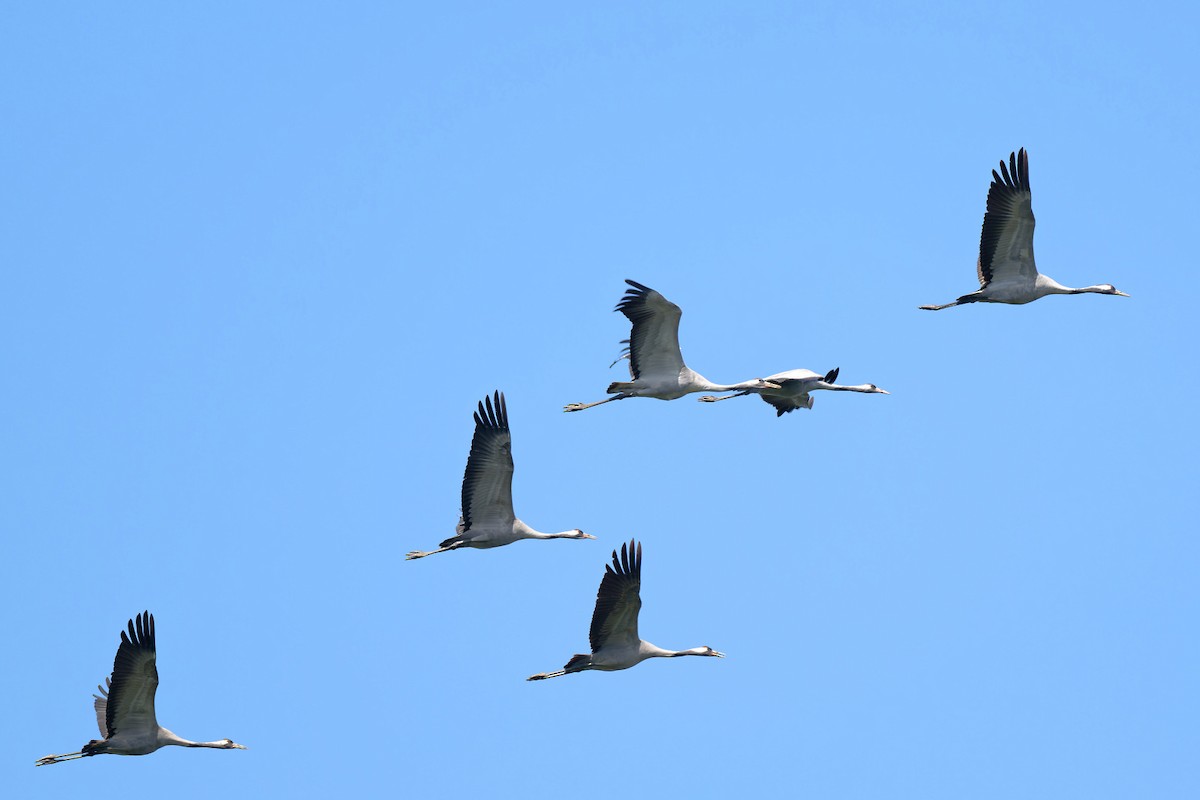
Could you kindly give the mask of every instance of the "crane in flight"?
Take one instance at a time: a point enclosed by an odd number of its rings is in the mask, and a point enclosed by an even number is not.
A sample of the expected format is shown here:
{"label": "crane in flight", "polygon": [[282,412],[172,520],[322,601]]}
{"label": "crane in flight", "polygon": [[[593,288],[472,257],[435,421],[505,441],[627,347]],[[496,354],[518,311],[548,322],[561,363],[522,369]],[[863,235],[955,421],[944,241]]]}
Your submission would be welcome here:
{"label": "crane in flight", "polygon": [[1038,272],[1034,259],[1033,242],[1035,219],[1032,211],[1027,152],[1022,147],[1019,152],[1010,154],[1009,167],[1001,160],[999,173],[993,170],[981,235],[980,248],[977,264],[977,276],[982,288],[946,304],[919,306],[924,310],[940,310],[959,305],[978,302],[1024,304],[1052,294],[1071,294],[1096,293],[1129,297],[1109,283],[1078,288],[1067,287]]}
{"label": "crane in flight", "polygon": [[765,380],[780,387],[776,389],[748,390],[721,397],[710,395],[699,397],[700,402],[711,403],[756,393],[761,399],[775,408],[778,417],[797,409],[811,409],[813,405],[812,391],[823,390],[891,394],[873,384],[849,385],[839,385],[835,383],[840,369],[835,368],[823,376],[808,369],[795,369],[768,376]]}
{"label": "crane in flight", "polygon": [[465,547],[485,549],[509,544],[522,539],[592,539],[596,538],[577,529],[553,533],[544,533],[531,528],[515,516],[512,499],[512,480],[514,465],[511,453],[511,436],[504,394],[496,390],[494,404],[489,396],[480,402],[474,415],[475,430],[462,484],[461,514],[455,535],[441,542],[438,549],[430,551],[410,551],[405,560],[419,559],[433,554]]}
{"label": "crane in flight", "polygon": [[36,767],[100,754],[145,755],[169,745],[223,749],[247,749],[229,739],[207,742],[194,742],[180,737],[157,723],[154,704],[158,680],[156,665],[155,625],[153,616],[145,611],[128,622],[128,630],[122,633],[111,676],[106,679],[107,690],[99,686],[100,695],[94,695],[94,709],[102,738],[89,741],[78,752],[60,755],[49,755],[37,760]]}
{"label": "crane in flight", "polygon": [[616,671],[632,667],[651,657],[704,656],[723,658],[724,654],[705,646],[679,651],[666,650],[640,639],[638,631],[638,617],[641,606],[640,591],[642,554],[641,545],[632,539],[628,546],[622,543],[619,560],[616,549],[612,554],[612,564],[607,566],[598,591],[589,634],[592,654],[575,654],[561,670],[533,675],[526,680],[543,680],[586,670]]}
{"label": "crane in flight", "polygon": [[579,411],[613,401],[634,397],[648,397],[664,400],[674,400],[687,394],[705,391],[718,392],[779,388],[761,378],[730,385],[714,384],[685,365],[681,353],[678,337],[681,309],[658,292],[629,279],[624,282],[630,286],[615,309],[623,313],[632,323],[631,338],[622,342],[628,346],[620,358],[629,358],[631,378],[630,382],[612,382],[605,391],[612,397],[590,403],[572,403],[564,407],[565,412]]}

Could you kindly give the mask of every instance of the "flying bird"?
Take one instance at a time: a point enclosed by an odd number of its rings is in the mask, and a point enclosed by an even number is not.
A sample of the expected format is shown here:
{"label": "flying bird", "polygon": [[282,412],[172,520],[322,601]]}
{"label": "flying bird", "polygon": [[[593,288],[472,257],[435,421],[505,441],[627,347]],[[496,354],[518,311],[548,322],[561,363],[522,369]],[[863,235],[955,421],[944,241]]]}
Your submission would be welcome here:
{"label": "flying bird", "polygon": [[919,306],[925,310],[939,310],[954,306],[977,302],[1024,304],[1052,294],[1071,294],[1096,293],[1129,297],[1109,283],[1079,288],[1066,287],[1037,271],[1033,251],[1035,219],[1032,211],[1027,152],[1023,148],[1011,155],[1008,168],[1001,160],[999,174],[993,169],[981,235],[977,274],[981,288],[947,304]]}
{"label": "flying bird", "polygon": [[768,376],[765,381],[778,385],[778,389],[749,390],[722,397],[708,395],[701,397],[698,401],[711,403],[751,394],[758,394],[761,399],[775,408],[778,417],[797,409],[811,409],[814,401],[809,392],[820,390],[845,391],[867,393],[891,394],[873,384],[849,385],[845,386],[835,384],[840,369],[835,368],[823,376],[806,369],[791,370]]}
{"label": "flying bird", "polygon": [[613,401],[634,397],[650,397],[662,400],[673,400],[690,393],[706,391],[716,392],[779,388],[759,378],[732,385],[715,384],[684,365],[677,334],[682,310],[658,292],[632,280],[625,280],[629,286],[615,310],[622,312],[632,323],[631,338],[622,342],[628,346],[619,359],[628,357],[630,364],[631,382],[611,382],[606,391],[611,397],[591,403],[573,403],[563,407],[566,412],[579,411]]}
{"label": "flying bird", "polygon": [[494,403],[487,397],[479,403],[475,416],[475,431],[463,479],[461,515],[455,535],[441,542],[438,549],[426,552],[412,551],[406,555],[406,560],[418,559],[433,554],[465,547],[485,549],[509,544],[522,539],[592,539],[596,538],[577,529],[554,533],[539,532],[515,517],[512,500],[512,479],[514,467],[511,451],[511,436],[504,395],[497,390]]}
{"label": "flying bird", "polygon": [[102,739],[91,740],[75,753],[45,756],[36,762],[36,767],[100,754],[145,755],[169,745],[225,749],[247,749],[229,739],[207,742],[196,742],[184,739],[157,724],[154,705],[158,679],[156,664],[155,627],[153,616],[144,612],[128,622],[128,630],[122,633],[111,676],[105,680],[108,688],[98,687],[100,695],[94,695],[94,707]]}
{"label": "flying bird", "polygon": [[641,606],[640,592],[642,552],[641,545],[631,540],[628,547],[622,543],[619,560],[616,549],[612,554],[612,566],[606,565],[606,571],[599,588],[589,634],[592,654],[575,654],[561,671],[531,675],[527,680],[543,680],[586,670],[616,671],[630,668],[649,658],[658,657],[699,656],[724,657],[723,653],[718,652],[707,646],[679,651],[665,650],[638,638],[638,616]]}

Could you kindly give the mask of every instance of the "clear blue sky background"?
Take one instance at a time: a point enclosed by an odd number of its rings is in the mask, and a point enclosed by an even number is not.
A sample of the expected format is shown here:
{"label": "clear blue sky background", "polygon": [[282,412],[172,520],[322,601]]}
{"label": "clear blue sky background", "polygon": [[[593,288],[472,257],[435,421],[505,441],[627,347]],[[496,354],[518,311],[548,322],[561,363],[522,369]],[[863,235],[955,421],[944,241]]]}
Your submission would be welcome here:
{"label": "clear blue sky background", "polygon": [[[0,11],[3,108],[0,335],[5,722],[0,731],[6,797],[562,797],[577,794],[874,798],[1186,797],[1200,795],[1197,615],[1195,302],[1198,69],[1195,4],[602,4],[206,4],[10,4]],[[886,387],[892,396],[819,394],[813,410],[779,419],[755,397],[719,405],[637,400],[564,416],[562,404],[602,398],[627,323],[611,310],[631,276],[681,304],[684,357],[710,380],[737,381],[800,366]],[[990,169],[1020,145],[1029,148],[1040,267],[1068,286],[1110,282],[1133,297],[1052,297],[1029,306],[916,310],[970,291]],[[33,769],[35,757],[72,750],[96,734],[89,694],[110,669],[120,627],[144,607],[158,617],[161,722],[190,739],[235,738],[248,752],[169,751]],[[583,528],[598,541],[532,542],[403,562],[453,532],[476,401],[497,387],[507,393],[514,438],[516,511],[539,529]],[[642,635],[664,647],[716,646],[729,658],[649,662],[629,671],[525,683],[584,648],[596,588],[610,550],[633,535],[645,540]]]}

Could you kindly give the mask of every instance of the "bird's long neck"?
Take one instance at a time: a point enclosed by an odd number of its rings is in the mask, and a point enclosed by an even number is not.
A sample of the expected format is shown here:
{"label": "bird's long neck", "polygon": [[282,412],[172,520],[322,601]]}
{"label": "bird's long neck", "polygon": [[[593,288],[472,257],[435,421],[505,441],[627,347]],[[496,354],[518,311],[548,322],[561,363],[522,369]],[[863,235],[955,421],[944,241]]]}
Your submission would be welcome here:
{"label": "bird's long neck", "polygon": [[1058,294],[1078,294],[1091,293],[1112,294],[1116,293],[1110,284],[1093,285],[1079,288],[1067,287],[1044,275],[1039,274],[1036,281],[1037,290],[1041,295]]}
{"label": "bird's long neck", "polygon": [[874,391],[874,387],[867,385],[839,385],[831,383],[826,383],[820,380],[814,388],[837,391],[845,391],[864,392],[869,393]]}
{"label": "bird's long neck", "polygon": [[559,532],[543,532],[533,531],[533,535],[528,538],[545,539],[572,538],[580,538],[577,530],[568,530]]}
{"label": "bird's long neck", "polygon": [[1073,294],[1090,293],[1108,293],[1108,285],[1094,285],[1091,286],[1073,289],[1068,289],[1065,293]]}
{"label": "bird's long neck", "polygon": [[170,730],[160,727],[157,738],[159,747],[173,745],[175,746],[229,749],[230,743],[226,740],[206,742],[197,742],[185,739],[175,734]]}
{"label": "bird's long neck", "polygon": [[1076,288],[1064,286],[1053,279],[1045,275],[1039,274],[1036,281],[1037,288],[1042,295],[1059,294],[1078,294],[1096,291],[1100,288],[1095,286],[1080,288]]}
{"label": "bird's long neck", "polygon": [[571,530],[556,532],[543,532],[535,530],[519,520],[514,521],[514,529],[522,538],[533,539],[582,538],[578,530]]}
{"label": "bird's long neck", "polygon": [[670,651],[666,657],[689,656],[704,656],[709,654],[707,648],[701,647],[678,651]]}
{"label": "bird's long neck", "polygon": [[183,738],[164,728],[160,727],[157,738],[159,746],[169,746],[200,747],[214,747],[219,745],[215,742],[206,743],[194,742]]}
{"label": "bird's long neck", "polygon": [[649,643],[644,643],[643,648],[644,658],[663,657],[693,656],[706,655],[708,649],[701,647],[676,651],[661,648]]}

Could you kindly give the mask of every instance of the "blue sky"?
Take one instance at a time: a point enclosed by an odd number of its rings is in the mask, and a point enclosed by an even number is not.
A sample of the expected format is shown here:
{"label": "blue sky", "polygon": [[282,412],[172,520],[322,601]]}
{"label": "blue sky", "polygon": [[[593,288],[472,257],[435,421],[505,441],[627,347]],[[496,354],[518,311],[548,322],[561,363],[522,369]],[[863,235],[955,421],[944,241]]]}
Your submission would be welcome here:
{"label": "blue sky", "polygon": [[[547,796],[599,791],[846,798],[1177,797],[1196,795],[1198,544],[1185,501],[1196,489],[1194,249],[1198,88],[1192,4],[729,4],[264,4],[10,5],[1,11],[3,336],[0,453],[8,701],[3,736],[3,784],[21,798],[157,792],[177,797]],[[627,323],[612,311],[628,276],[659,290],[684,309],[681,337],[687,363],[714,381],[738,381],[800,366],[884,387],[892,396],[818,394],[814,409],[779,418],[755,397],[717,405],[636,400],[564,416],[563,403],[601,399]],[[1019,146],[1029,148],[1039,267],[1068,286],[1110,282],[1133,297],[1051,297],[1028,306],[916,310],[971,291],[989,170]],[[37,756],[76,749],[95,734],[89,694],[110,669],[121,626],[145,607],[158,619],[160,722],[189,739],[234,738],[247,752],[165,750],[144,758],[99,758],[34,770]],[[403,562],[453,532],[475,403],[495,388],[506,392],[514,438],[516,513],[541,530],[581,527],[598,541],[531,542]],[[664,647],[714,646],[729,658],[652,661],[625,672],[525,683],[585,648],[592,603],[609,551],[634,535],[645,542],[641,635]]]}

